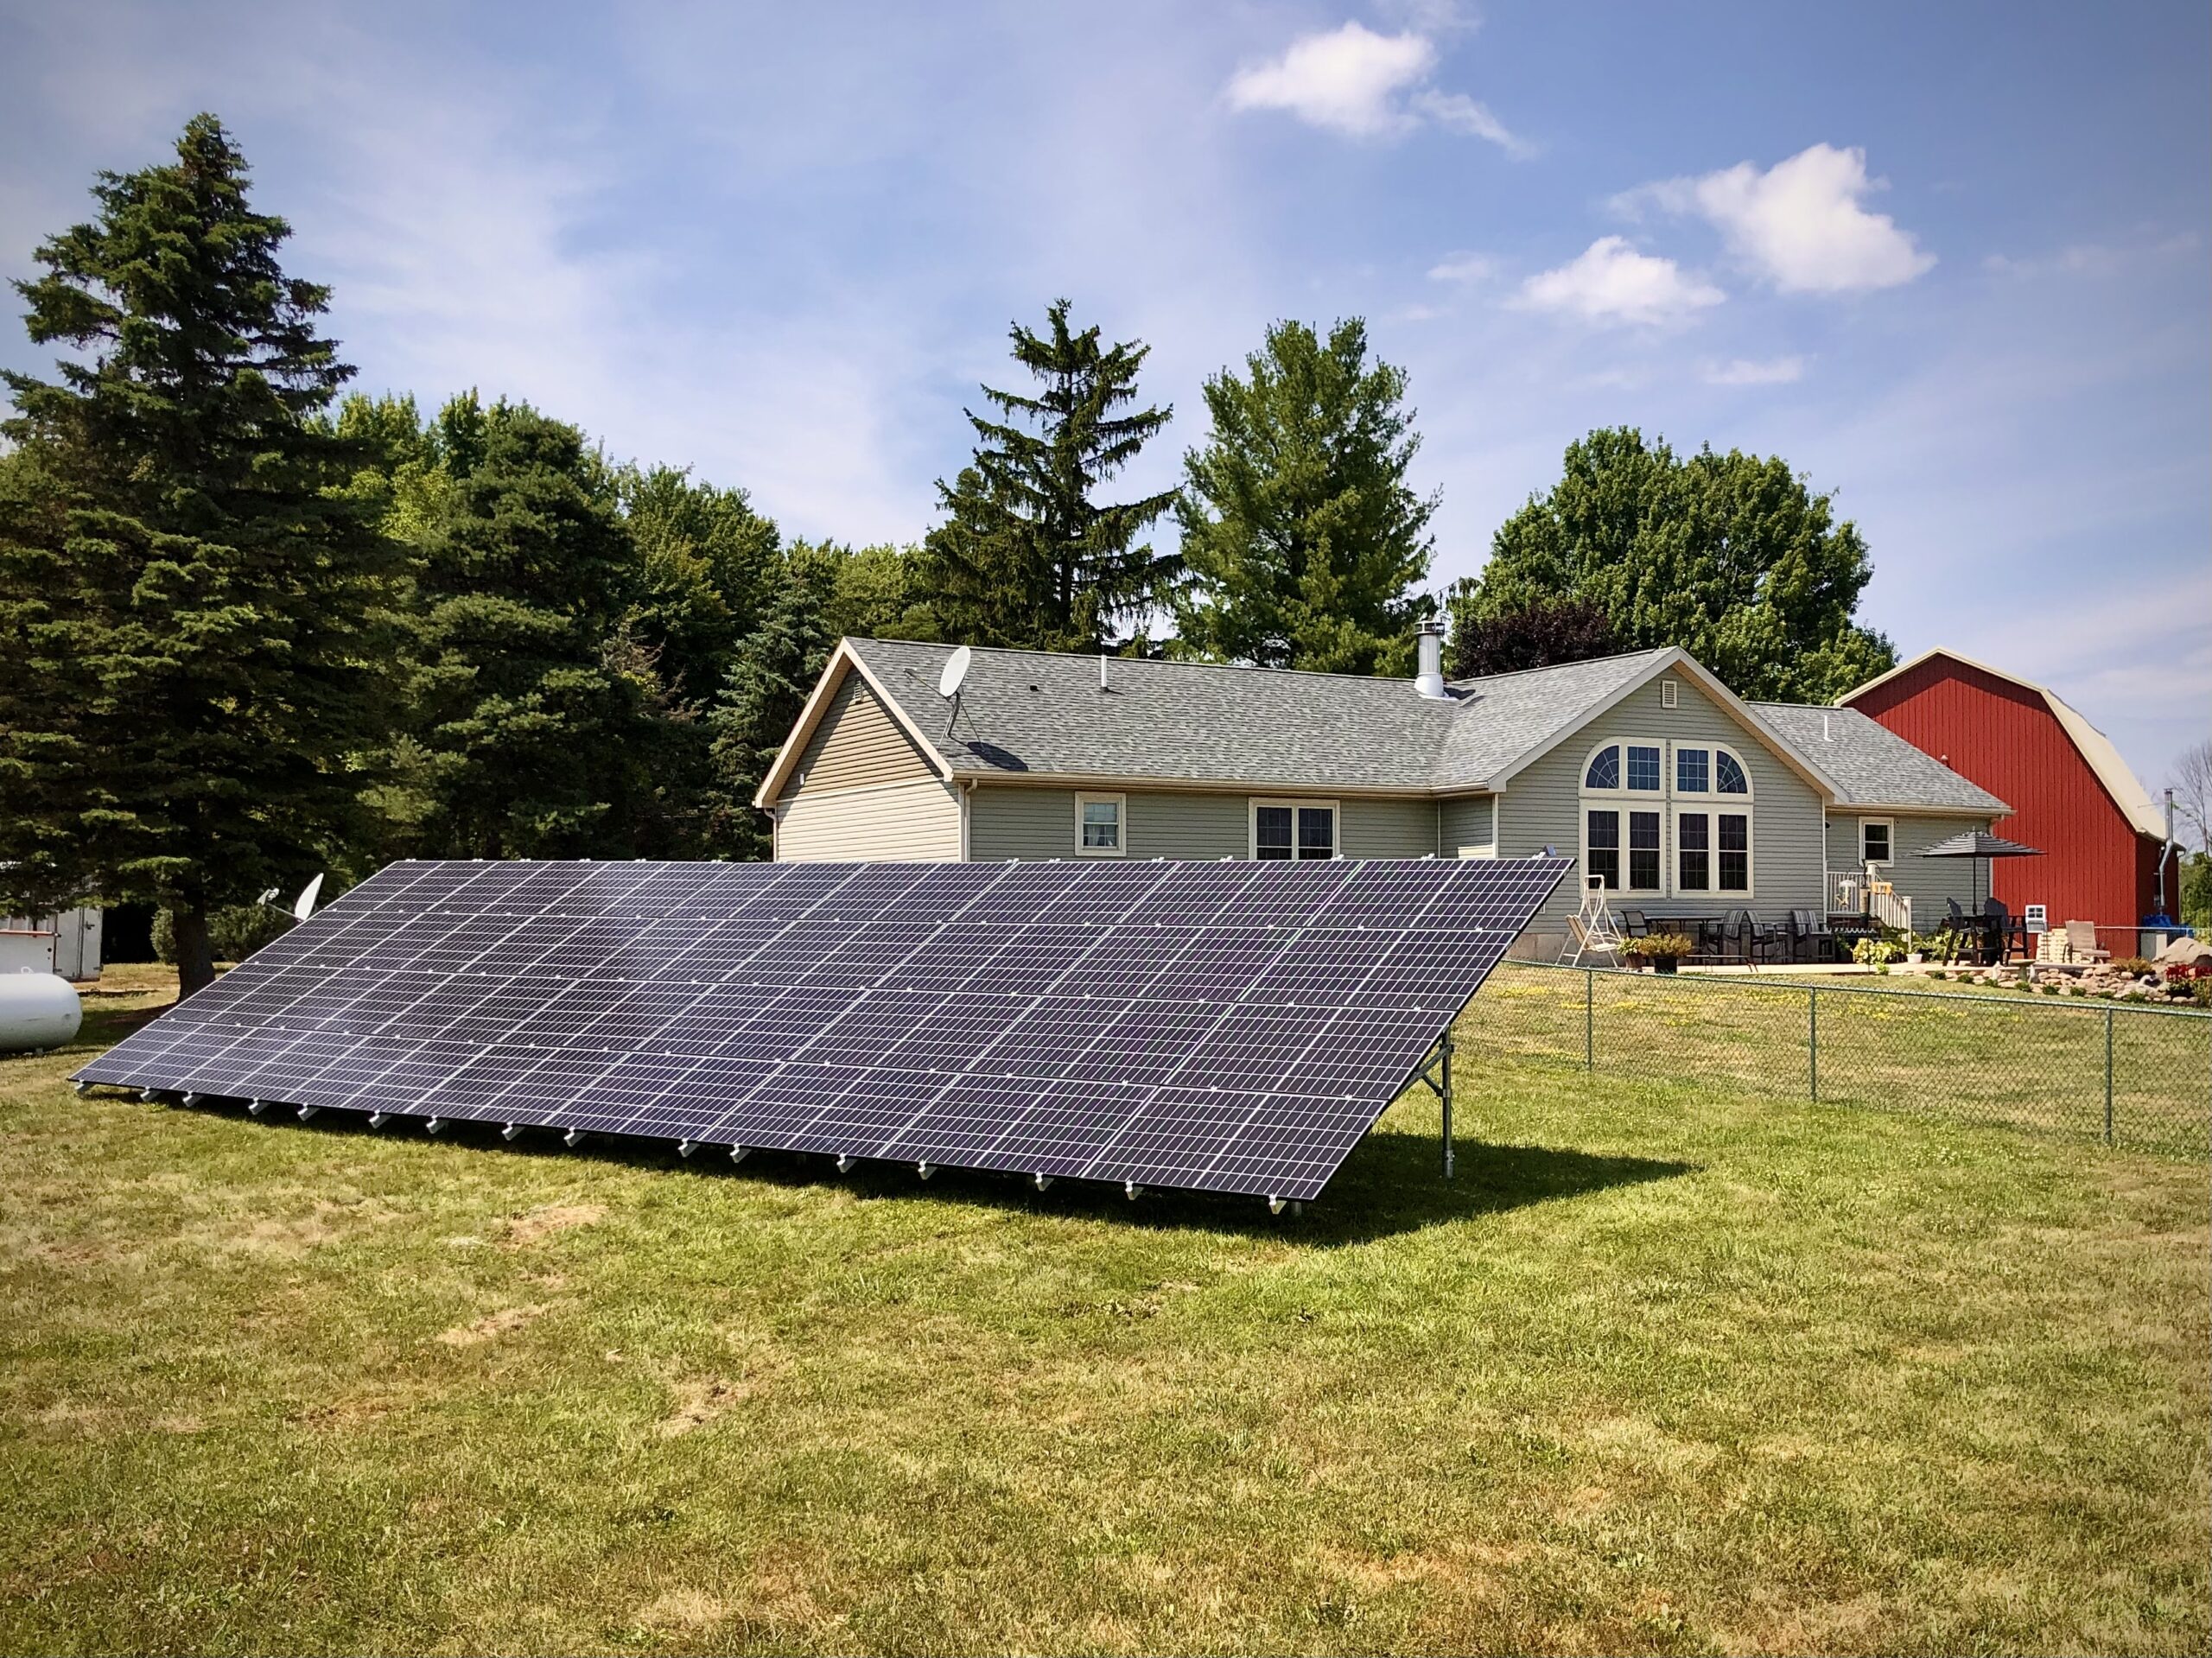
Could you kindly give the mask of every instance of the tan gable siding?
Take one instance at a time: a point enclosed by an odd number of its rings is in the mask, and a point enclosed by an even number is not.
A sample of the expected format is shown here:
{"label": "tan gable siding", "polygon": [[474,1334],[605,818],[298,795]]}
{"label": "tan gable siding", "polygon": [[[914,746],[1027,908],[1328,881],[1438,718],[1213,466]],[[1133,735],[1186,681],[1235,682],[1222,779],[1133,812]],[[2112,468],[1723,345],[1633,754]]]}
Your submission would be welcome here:
{"label": "tan gable siding", "polygon": [[1446,857],[1458,857],[1461,848],[1491,847],[1495,837],[1495,797],[1488,796],[1450,798],[1439,803],[1438,854]]}
{"label": "tan gable siding", "polygon": [[787,791],[837,790],[938,777],[938,773],[856,671],[847,675],[804,748]]}
{"label": "tan gable siding", "polygon": [[961,857],[961,815],[957,791],[935,779],[835,791],[804,790],[787,797],[779,809],[775,852],[779,861],[955,861]]}
{"label": "tan gable siding", "polygon": [[[1510,858],[1535,855],[1548,843],[1567,857],[1578,858],[1581,848],[1580,785],[1586,754],[1600,741],[1616,740],[1726,745],[1743,757],[1753,789],[1753,892],[1748,896],[1715,892],[1664,897],[1611,893],[1611,904],[1639,908],[1650,916],[1717,916],[1732,908],[1752,908],[1767,921],[1780,922],[1790,908],[1820,908],[1825,905],[1825,804],[1817,791],[1685,677],[1676,677],[1680,706],[1670,710],[1661,706],[1662,676],[1647,682],[1618,705],[1580,726],[1511,779],[1498,807],[1498,855]],[[1557,940],[1579,900],[1580,873],[1571,871],[1541,912],[1533,931]],[[1673,797],[1657,797],[1662,810],[1662,869],[1671,878],[1674,864]],[[1722,796],[1696,797],[1719,803]]]}

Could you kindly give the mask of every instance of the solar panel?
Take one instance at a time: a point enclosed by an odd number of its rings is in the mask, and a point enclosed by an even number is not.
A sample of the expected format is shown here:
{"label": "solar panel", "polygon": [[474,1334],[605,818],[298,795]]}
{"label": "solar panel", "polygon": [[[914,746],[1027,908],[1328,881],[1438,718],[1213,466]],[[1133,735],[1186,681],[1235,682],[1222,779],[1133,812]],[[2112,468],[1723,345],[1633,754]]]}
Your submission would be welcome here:
{"label": "solar panel", "polygon": [[1563,859],[1518,861],[790,865],[421,861],[394,864],[76,1073],[79,1081],[410,1118],[467,1121],[1212,1191],[1300,1201],[1318,1195],[1359,1138],[1432,1055],[1456,1015],[1567,870]]}

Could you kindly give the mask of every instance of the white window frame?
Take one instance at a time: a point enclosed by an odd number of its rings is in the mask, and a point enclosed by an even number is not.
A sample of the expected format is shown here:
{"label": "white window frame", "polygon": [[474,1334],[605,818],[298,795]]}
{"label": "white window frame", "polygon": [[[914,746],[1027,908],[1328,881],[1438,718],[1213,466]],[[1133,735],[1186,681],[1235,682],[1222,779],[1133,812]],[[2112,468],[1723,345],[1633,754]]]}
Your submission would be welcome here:
{"label": "white window frame", "polygon": [[[1715,758],[1722,746],[1708,741],[1698,740],[1681,741],[1669,742],[1665,761],[1668,795],[1671,797],[1700,801],[1714,797],[1717,794],[1717,761]],[[1681,785],[1681,756],[1686,752],[1699,752],[1706,756],[1706,787],[1700,791],[1686,790]]]}
{"label": "white window frame", "polygon": [[[1671,776],[1672,746],[1667,740],[1637,735],[1617,735],[1592,744],[1582,757],[1577,775],[1578,792],[1583,796],[1605,800],[1666,801],[1673,793]],[[1656,789],[1630,789],[1627,783],[1629,762],[1628,750],[1632,746],[1656,749],[1660,756],[1660,785]],[[1611,790],[1594,789],[1586,785],[1589,767],[1598,753],[1615,746],[1620,749],[1620,786]]]}
{"label": "white window frame", "polygon": [[[1894,866],[1897,849],[1896,820],[1892,817],[1861,816],[1857,819],[1857,851],[1861,867],[1888,867]],[[1869,825],[1879,824],[1885,828],[1889,852],[1888,856],[1878,861],[1866,858],[1866,830]]]}
{"label": "white window frame", "polygon": [[[1665,872],[1669,879],[1670,897],[1701,899],[1715,897],[1719,892],[1717,843],[1718,833],[1715,812],[1709,796],[1683,796],[1674,801],[1668,817],[1671,832],[1670,858]],[[1681,880],[1681,859],[1682,849],[1680,819],[1686,815],[1702,815],[1707,817],[1707,883],[1703,887],[1693,888],[1683,886]]]}
{"label": "white window frame", "polygon": [[1248,857],[1258,861],[1257,814],[1262,807],[1293,809],[1293,861],[1319,861],[1299,857],[1299,825],[1296,814],[1300,809],[1326,809],[1331,814],[1332,835],[1331,860],[1343,857],[1342,812],[1339,801],[1332,798],[1312,798],[1253,797],[1248,800]]}
{"label": "white window frame", "polygon": [[[1717,898],[1750,901],[1757,896],[1756,856],[1758,835],[1755,812],[1751,810],[1749,795],[1740,796],[1715,797],[1726,804],[1716,804],[1711,808],[1713,816],[1710,836],[1711,875],[1713,883],[1709,892]],[[1722,815],[1740,815],[1745,818],[1745,886],[1738,892],[1720,886],[1720,834],[1718,819]]]}
{"label": "white window frame", "polygon": [[[1094,857],[1118,857],[1126,855],[1128,834],[1127,797],[1125,793],[1116,792],[1088,791],[1077,793],[1075,802],[1075,844],[1077,855]],[[1085,843],[1085,806],[1095,804],[1112,804],[1116,809],[1116,844],[1111,848],[1090,846]]]}
{"label": "white window frame", "polygon": [[[1582,755],[1578,773],[1576,840],[1579,872],[1586,892],[1589,878],[1588,813],[1592,810],[1656,811],[1661,821],[1660,881],[1655,889],[1628,886],[1633,865],[1630,823],[1625,815],[1620,818],[1621,886],[1611,890],[1618,899],[1675,899],[1748,900],[1756,896],[1756,786],[1753,772],[1740,747],[1706,739],[1679,740],[1615,733],[1591,745]],[[1708,886],[1702,890],[1680,887],[1680,816],[1685,810],[1708,816]],[[1720,889],[1719,815],[1740,815],[1747,821],[1746,887],[1738,893]],[[1656,791],[1628,788],[1628,749],[1632,746],[1657,747],[1661,754],[1661,787]],[[1699,748],[1707,753],[1707,788],[1703,793],[1680,790],[1676,758],[1681,748]],[[1595,790],[1586,784],[1590,765],[1599,753],[1616,746],[1620,751],[1620,787]],[[1730,756],[1745,775],[1745,793],[1723,793],[1719,787],[1721,755]]]}

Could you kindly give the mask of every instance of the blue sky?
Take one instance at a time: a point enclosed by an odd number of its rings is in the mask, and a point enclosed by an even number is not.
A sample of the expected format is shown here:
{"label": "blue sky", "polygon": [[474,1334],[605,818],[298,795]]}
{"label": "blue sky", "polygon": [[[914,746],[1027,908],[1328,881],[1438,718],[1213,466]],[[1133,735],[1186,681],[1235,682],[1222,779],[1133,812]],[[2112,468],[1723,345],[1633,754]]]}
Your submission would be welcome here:
{"label": "blue sky", "polygon": [[[39,238],[84,215],[92,172],[154,161],[194,110],[221,113],[256,162],[258,202],[291,219],[295,268],[336,287],[333,324],[366,389],[521,395],[602,436],[615,454],[670,461],[741,486],[793,535],[910,541],[931,522],[934,480],[961,463],[976,381],[1005,379],[1004,331],[1061,293],[1114,335],[1153,345],[1146,389],[1178,417],[1127,487],[1163,486],[1204,431],[1199,384],[1281,317],[1366,316],[1382,353],[1408,368],[1425,441],[1415,480],[1439,489],[1437,581],[1476,570],[1500,519],[1554,476],[1563,445],[1599,423],[1784,455],[1861,524],[1877,565],[1865,613],[1908,653],[1941,643],[2051,683],[2112,734],[2154,790],[2177,750],[2212,729],[2212,163],[2206,145],[2212,14],[2205,6],[1437,4],[143,6],[7,0],[0,21],[0,275],[22,276]],[[41,360],[10,327],[0,363]]]}

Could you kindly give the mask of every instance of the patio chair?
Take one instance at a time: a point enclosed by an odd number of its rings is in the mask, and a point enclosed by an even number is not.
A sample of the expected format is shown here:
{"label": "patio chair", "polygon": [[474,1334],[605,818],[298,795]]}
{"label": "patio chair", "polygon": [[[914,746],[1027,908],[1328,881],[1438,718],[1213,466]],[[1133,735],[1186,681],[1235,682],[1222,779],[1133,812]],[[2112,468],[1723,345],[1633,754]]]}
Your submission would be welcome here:
{"label": "patio chair", "polygon": [[1834,958],[1834,938],[1824,918],[1816,912],[1807,909],[1793,909],[1789,912],[1788,924],[1790,960],[1800,960],[1800,949],[1806,952],[1802,959],[1815,962]]}
{"label": "patio chair", "polygon": [[2069,920],[2064,925],[2069,960],[2094,962],[2110,960],[2112,952],[2097,946],[2094,924],[2087,921]]}
{"label": "patio chair", "polygon": [[1987,961],[2001,963],[2009,955],[2013,936],[2013,919],[2007,905],[1993,895],[1985,900],[1983,907],[1983,925],[1987,942]]}
{"label": "patio chair", "polygon": [[1786,943],[1781,929],[1762,923],[1755,912],[1741,909],[1730,912],[1723,922],[1723,957],[1732,950],[1743,962],[1755,968],[1763,961],[1771,960]]}
{"label": "patio chair", "polygon": [[1618,912],[1621,934],[1625,938],[1642,938],[1652,936],[1649,919],[1642,910],[1624,908]]}

